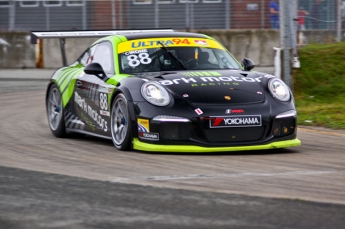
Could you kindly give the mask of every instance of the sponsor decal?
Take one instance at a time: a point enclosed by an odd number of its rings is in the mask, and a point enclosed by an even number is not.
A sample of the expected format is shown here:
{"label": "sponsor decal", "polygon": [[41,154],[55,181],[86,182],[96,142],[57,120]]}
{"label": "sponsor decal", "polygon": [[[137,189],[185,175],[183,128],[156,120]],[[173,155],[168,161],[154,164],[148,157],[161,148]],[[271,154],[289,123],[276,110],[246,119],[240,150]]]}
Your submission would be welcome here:
{"label": "sponsor decal", "polygon": [[199,115],[203,114],[205,112],[201,112],[203,111],[199,108],[197,108],[196,110],[195,108],[195,113],[197,113]]}
{"label": "sponsor decal", "polygon": [[95,127],[89,119],[84,113],[81,113],[81,117],[90,128],[94,131],[95,131]]}
{"label": "sponsor decal", "polygon": [[242,109],[228,109],[224,112],[227,114],[236,113],[244,113],[244,110]]}
{"label": "sponsor decal", "polygon": [[210,128],[215,128],[234,127],[244,127],[261,126],[262,121],[261,120],[261,115],[244,115],[240,116],[236,116],[218,117],[210,117],[209,124],[210,124]]}
{"label": "sponsor decal", "polygon": [[184,74],[182,75],[190,77],[197,76],[195,77],[200,76],[222,76],[219,72],[213,71],[193,71],[188,72],[183,72],[180,74]]}
{"label": "sponsor decal", "polygon": [[102,110],[99,111],[101,115],[108,116],[110,116],[110,112]]}
{"label": "sponsor decal", "polygon": [[158,141],[159,139],[159,133],[145,132],[139,132],[139,136],[142,140],[143,139]]}
{"label": "sponsor decal", "polygon": [[244,110],[242,109],[232,109],[232,113],[244,113]]}
{"label": "sponsor decal", "polygon": [[195,112],[199,115],[203,114],[203,112],[200,108],[196,108],[198,109],[195,109]]}
{"label": "sponsor decal", "polygon": [[141,132],[147,132],[151,131],[149,129],[149,120],[145,119],[142,119],[138,118],[137,121],[138,127],[138,131]]}
{"label": "sponsor decal", "polygon": [[185,39],[175,38],[174,39],[168,40],[150,40],[138,41],[134,41],[131,43],[131,47],[133,48],[144,47],[148,47],[155,46],[163,44],[165,46],[178,45],[180,44],[189,45],[190,43],[189,39]]}
{"label": "sponsor decal", "polygon": [[194,40],[194,41],[197,45],[208,46],[209,45],[207,41],[205,40]]}
{"label": "sponsor decal", "polygon": [[241,81],[242,82],[246,82],[253,83],[261,82],[259,78],[251,78],[241,77],[229,76],[225,76],[215,77],[217,76],[202,77],[198,76],[200,77],[192,77],[194,78],[188,77],[183,77],[171,80],[164,80],[156,81],[162,85],[187,84],[189,84],[193,87],[202,86],[207,86],[226,85],[230,86],[233,85],[239,85]]}
{"label": "sponsor decal", "polygon": [[144,49],[140,50],[134,50],[126,52],[123,54],[127,56],[135,54],[134,55],[136,54],[145,53],[149,52],[147,50],[147,49]]}
{"label": "sponsor decal", "polygon": [[108,88],[106,87],[100,86],[99,88],[99,92],[108,93]]}
{"label": "sponsor decal", "polygon": [[[176,37],[172,37],[174,38],[157,38],[134,40],[122,42],[118,45],[118,53],[126,53],[128,52],[128,54],[124,54],[126,55],[130,55],[135,54],[133,53],[131,54],[130,51],[137,50],[145,50],[151,48],[153,48],[162,47],[161,43],[162,44],[167,47],[174,47],[189,46],[193,47],[200,46],[206,46],[213,48],[224,50],[224,46],[223,48],[217,41],[206,39],[200,39],[196,40],[192,38]],[[198,41],[198,43],[195,42]]]}
{"label": "sponsor decal", "polygon": [[89,105],[86,102],[84,98],[82,98],[75,90],[74,99],[75,103],[78,104],[78,105],[90,118],[95,121],[104,132],[107,132],[107,121],[95,110]]}

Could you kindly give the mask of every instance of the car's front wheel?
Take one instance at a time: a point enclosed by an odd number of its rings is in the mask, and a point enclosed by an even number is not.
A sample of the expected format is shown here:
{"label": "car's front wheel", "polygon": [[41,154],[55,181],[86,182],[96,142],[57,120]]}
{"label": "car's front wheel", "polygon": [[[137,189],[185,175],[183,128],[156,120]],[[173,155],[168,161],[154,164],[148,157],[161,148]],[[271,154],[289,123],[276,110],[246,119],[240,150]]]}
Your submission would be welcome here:
{"label": "car's front wheel", "polygon": [[62,106],[62,101],[61,94],[56,84],[54,84],[50,87],[46,101],[47,109],[47,116],[49,124],[49,126],[52,132],[55,136],[60,138],[66,136],[66,132],[65,123],[63,115],[64,110]]}
{"label": "car's front wheel", "polygon": [[120,93],[115,98],[112,104],[111,113],[111,128],[112,140],[116,148],[120,150],[130,150],[132,146],[131,120],[130,117],[127,100],[124,94]]}

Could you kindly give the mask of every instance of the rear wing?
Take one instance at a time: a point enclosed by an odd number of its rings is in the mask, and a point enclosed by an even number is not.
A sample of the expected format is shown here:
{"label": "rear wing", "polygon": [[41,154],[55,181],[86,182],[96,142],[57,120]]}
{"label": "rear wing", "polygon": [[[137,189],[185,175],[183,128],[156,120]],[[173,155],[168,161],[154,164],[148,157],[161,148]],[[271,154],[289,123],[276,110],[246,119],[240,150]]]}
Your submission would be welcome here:
{"label": "rear wing", "polygon": [[172,29],[143,29],[141,30],[93,30],[71,31],[32,31],[31,34],[31,43],[33,44],[37,44],[37,40],[39,39],[58,38],[60,41],[60,48],[62,57],[62,61],[64,66],[67,66],[67,62],[65,48],[65,38],[90,38],[103,37],[111,35],[116,35],[134,33],[157,32],[174,32],[174,30]]}

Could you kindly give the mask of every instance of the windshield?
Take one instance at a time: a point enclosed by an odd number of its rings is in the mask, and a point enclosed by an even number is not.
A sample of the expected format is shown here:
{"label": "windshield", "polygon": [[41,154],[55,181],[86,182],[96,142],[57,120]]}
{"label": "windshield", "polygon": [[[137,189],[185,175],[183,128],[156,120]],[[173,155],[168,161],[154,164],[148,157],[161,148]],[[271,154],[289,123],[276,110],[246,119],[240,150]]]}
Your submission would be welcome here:
{"label": "windshield", "polygon": [[206,39],[182,38],[165,38],[159,39],[150,39],[130,41],[120,43],[118,48],[119,56],[118,55],[120,70],[121,73],[130,73],[153,72],[167,71],[184,70],[205,70],[228,69],[241,69],[239,64],[231,55],[231,54],[215,41]]}

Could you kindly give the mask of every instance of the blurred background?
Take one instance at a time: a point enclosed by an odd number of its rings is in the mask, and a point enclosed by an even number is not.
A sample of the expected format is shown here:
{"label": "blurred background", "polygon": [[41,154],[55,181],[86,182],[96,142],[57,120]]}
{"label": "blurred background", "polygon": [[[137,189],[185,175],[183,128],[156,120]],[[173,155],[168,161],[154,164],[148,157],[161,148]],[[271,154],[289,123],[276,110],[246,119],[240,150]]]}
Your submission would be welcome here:
{"label": "blurred background", "polygon": [[[56,68],[62,65],[60,50],[63,40],[51,39],[39,41],[38,45],[32,45],[30,41],[30,31],[37,31],[104,30],[120,29],[171,28],[175,30],[196,32],[206,34],[213,37],[219,41],[239,60],[245,57],[250,58],[259,66],[285,65],[285,72],[292,61],[298,68],[298,48],[310,43],[330,43],[344,41],[345,13],[345,0],[100,0],[58,1],[0,0],[0,68]],[[79,40],[81,39],[66,39],[67,60],[69,64],[76,60],[87,47],[94,42],[95,38]],[[294,50],[283,54],[282,50]],[[281,75],[277,71],[275,75]],[[285,76],[290,74],[286,71]]]}
{"label": "blurred background", "polygon": [[[168,28],[188,30],[199,29],[272,29],[270,21],[270,0],[125,0],[89,1],[85,0],[75,1],[30,1],[0,0],[0,31],[59,30],[82,30],[117,29],[160,28]],[[345,21],[345,0],[298,0],[295,12],[300,24],[307,30],[314,29],[333,30],[337,29],[338,8],[341,7],[341,20]],[[341,23],[343,29],[345,23]],[[279,4],[279,0],[275,1]]]}

